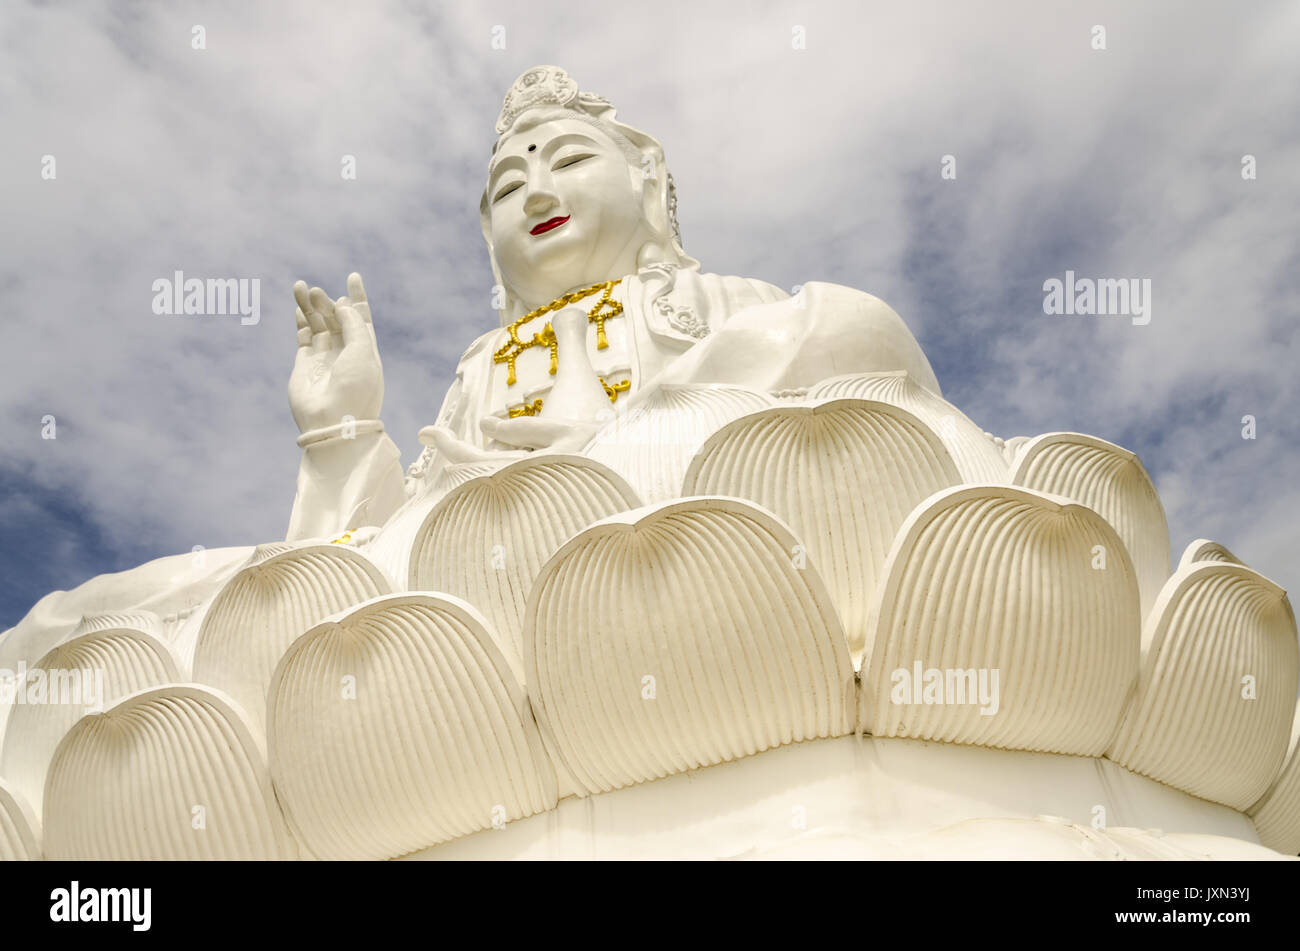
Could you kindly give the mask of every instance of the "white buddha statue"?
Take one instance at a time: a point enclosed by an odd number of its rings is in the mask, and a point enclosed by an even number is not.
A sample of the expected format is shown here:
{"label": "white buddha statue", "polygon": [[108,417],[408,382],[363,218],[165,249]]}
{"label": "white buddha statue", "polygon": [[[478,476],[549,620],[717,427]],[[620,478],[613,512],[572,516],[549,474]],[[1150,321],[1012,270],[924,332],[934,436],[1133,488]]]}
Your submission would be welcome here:
{"label": "white buddha statue", "polygon": [[1134,453],[1084,433],[1054,432],[1002,442],[943,400],[930,365],[899,316],[876,297],[818,281],[792,295],[759,280],[705,273],[681,246],[673,184],[660,145],[551,65],[523,74],[506,95],[480,206],[500,319],[466,349],[418,460],[404,471],[379,418],[385,389],[369,304],[359,274],[339,299],[298,282],[298,353],[288,389],[303,455],[287,541],[173,556],[48,595],[0,639],[0,669],[102,670],[94,703],[0,702],[0,858],[797,857],[1269,858],[1300,851],[1300,649],[1287,593],[1213,540],[1194,540],[1171,573],[1168,525],[1152,480]]}
{"label": "white buddha statue", "polygon": [[927,360],[900,317],[876,297],[833,284],[808,283],[795,298],[765,281],[705,273],[683,249],[676,219],[676,194],[661,146],[653,137],[618,121],[608,100],[580,90],[563,69],[539,65],[520,76],[505,98],[480,206],[483,231],[497,284],[501,324],[476,339],[464,353],[435,424],[420,432],[427,452],[404,480],[397,450],[378,420],[383,393],[382,369],[360,275],[349,277],[348,295],[332,301],[322,289],[297,283],[299,353],[288,390],[304,453],[288,539],[319,537],[382,524],[444,464],[513,459],[533,450],[580,451],[602,425],[664,384],[734,383],[769,391],[794,390],[846,372],[903,371],[937,395],[940,389]]}

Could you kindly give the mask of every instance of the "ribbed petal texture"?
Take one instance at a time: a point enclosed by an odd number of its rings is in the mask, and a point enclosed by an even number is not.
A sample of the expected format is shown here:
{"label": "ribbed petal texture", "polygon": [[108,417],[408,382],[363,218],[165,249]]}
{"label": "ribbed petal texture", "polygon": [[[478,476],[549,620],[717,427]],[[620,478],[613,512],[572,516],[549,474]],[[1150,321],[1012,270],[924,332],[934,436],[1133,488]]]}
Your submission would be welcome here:
{"label": "ribbed petal texture", "polygon": [[1164,510],[1148,474],[1135,454],[1103,440],[1077,433],[1053,433],[1036,437],[1018,452],[1011,483],[1046,493],[1062,496],[1085,505],[1102,515],[1116,530],[1126,546],[1136,574],[1144,612],[1151,607],[1170,573],[1168,528]]}
{"label": "ribbed petal texture", "polygon": [[1300,743],[1300,702],[1298,702],[1285,764],[1280,774],[1268,791],[1248,812],[1254,820],[1262,844],[1288,855],[1300,855],[1300,758],[1297,754]]}
{"label": "ribbed petal texture", "polygon": [[0,778],[0,861],[34,861],[42,858],[38,824],[30,805],[8,783]]}
{"label": "ribbed petal texture", "polygon": [[[872,616],[868,663],[864,665],[862,724],[872,734],[1007,748],[1098,756],[1113,736],[1138,670],[1140,618],[1137,585],[1121,541],[1103,518],[1086,508],[1024,489],[1002,486],[965,486],[933,496],[907,522],[891,550]],[[964,694],[946,694],[948,671],[983,671],[991,693],[993,672],[997,671],[998,703],[992,716],[980,712],[992,706],[971,700],[970,678],[962,679]],[[933,669],[944,674],[943,702],[925,702],[920,683],[908,694],[893,689],[908,682],[897,671],[912,675],[919,665],[922,671]],[[1096,545],[1107,549],[1104,569],[1094,569]]]}
{"label": "ribbed petal texture", "polygon": [[150,689],[130,696],[102,714],[84,716],[67,735],[52,758],[45,795],[45,857],[54,860],[244,860],[297,858],[274,798],[261,744],[240,710],[223,694],[194,683]]}
{"label": "ribbed petal texture", "polygon": [[479,614],[457,598],[402,593],[376,599],[310,631],[289,649],[276,671],[270,694],[269,751],[277,792],[296,835],[318,857],[336,859],[391,858],[462,835],[552,808],[557,802],[556,778],[540,741],[519,673],[496,645]]}
{"label": "ribbed petal texture", "polygon": [[701,498],[648,507],[605,520],[571,540],[544,568],[530,599],[525,638],[528,679],[538,717],[559,759],[584,791],[595,793],[726,761],[795,741],[846,734],[851,730],[854,678],[846,643],[826,588],[811,564],[795,567],[796,538],[771,513],[738,499]]}
{"label": "ribbed petal texture", "polygon": [[1178,571],[1166,584],[1144,626],[1142,671],[1138,694],[1128,712],[1108,758],[1133,770],[1200,797],[1244,810],[1253,805],[1277,778],[1287,752],[1300,674],[1300,660],[1295,619],[1284,590],[1245,566],[1200,561]]}

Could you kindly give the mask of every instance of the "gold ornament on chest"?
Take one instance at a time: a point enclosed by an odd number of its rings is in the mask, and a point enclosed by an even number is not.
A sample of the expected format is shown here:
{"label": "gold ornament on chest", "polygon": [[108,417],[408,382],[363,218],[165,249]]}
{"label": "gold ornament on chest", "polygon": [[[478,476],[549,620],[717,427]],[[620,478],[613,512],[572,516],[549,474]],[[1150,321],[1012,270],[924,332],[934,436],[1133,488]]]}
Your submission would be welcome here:
{"label": "gold ornament on chest", "polygon": [[[589,323],[596,325],[597,350],[605,350],[609,345],[605,330],[605,321],[623,314],[623,305],[611,297],[613,289],[622,279],[597,283],[562,296],[527,313],[507,326],[508,340],[493,356],[493,362],[507,364],[507,386],[517,384],[516,361],[524,351],[537,347],[546,347],[550,352],[549,375],[555,375],[558,370],[558,343],[550,321],[528,339],[521,338],[520,329],[533,320],[583,300],[599,291],[604,291],[587,315]],[[536,398],[532,402],[508,409],[509,417],[534,416],[541,412],[542,398]],[[630,390],[630,379],[611,384],[602,378],[598,378],[611,402],[615,402],[619,394]]]}

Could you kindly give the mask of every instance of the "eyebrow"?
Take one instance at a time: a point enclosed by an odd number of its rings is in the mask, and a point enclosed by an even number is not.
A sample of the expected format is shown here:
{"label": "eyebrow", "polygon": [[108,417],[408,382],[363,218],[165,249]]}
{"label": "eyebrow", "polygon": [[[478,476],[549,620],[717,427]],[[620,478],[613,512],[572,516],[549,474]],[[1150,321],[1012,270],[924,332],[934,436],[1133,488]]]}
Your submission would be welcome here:
{"label": "eyebrow", "polygon": [[[548,159],[553,153],[566,144],[579,143],[597,147],[602,144],[582,131],[563,132],[551,139],[541,150],[540,155]],[[500,159],[493,164],[489,171],[488,192],[492,191],[501,173],[513,169],[523,170],[527,165],[522,155],[514,154]]]}
{"label": "eyebrow", "polygon": [[495,185],[502,172],[512,169],[518,169],[522,171],[526,166],[524,159],[518,155],[510,155],[495,163],[490,171],[488,183],[488,190],[491,191]]}

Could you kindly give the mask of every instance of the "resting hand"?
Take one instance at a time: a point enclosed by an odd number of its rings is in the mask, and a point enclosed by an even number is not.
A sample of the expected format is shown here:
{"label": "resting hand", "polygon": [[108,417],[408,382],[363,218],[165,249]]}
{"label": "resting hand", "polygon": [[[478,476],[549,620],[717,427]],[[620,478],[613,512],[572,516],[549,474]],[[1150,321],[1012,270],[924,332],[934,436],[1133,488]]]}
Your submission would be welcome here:
{"label": "resting hand", "polygon": [[539,450],[549,450],[553,452],[576,452],[585,447],[597,431],[604,425],[604,421],[584,421],[524,416],[508,419],[489,416],[481,420],[481,429],[489,437],[505,444]]}

